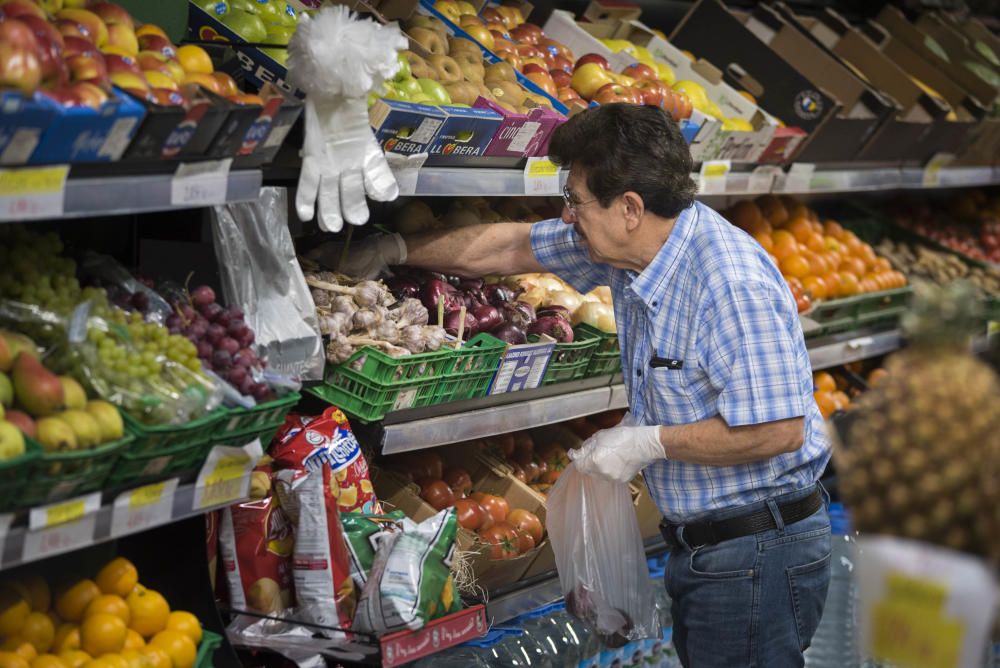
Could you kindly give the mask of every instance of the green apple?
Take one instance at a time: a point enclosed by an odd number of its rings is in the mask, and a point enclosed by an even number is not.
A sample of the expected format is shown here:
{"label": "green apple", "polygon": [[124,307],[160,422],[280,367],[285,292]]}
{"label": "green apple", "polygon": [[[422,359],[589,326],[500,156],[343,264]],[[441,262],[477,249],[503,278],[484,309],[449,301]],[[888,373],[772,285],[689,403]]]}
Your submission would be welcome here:
{"label": "green apple", "polygon": [[446,106],[462,108],[471,108],[470,105],[461,103],[453,103],[449,105],[444,105]]}
{"label": "green apple", "polygon": [[227,0],[197,0],[196,3],[202,10],[216,18],[220,18],[229,12],[230,6]]}
{"label": "green apple", "polygon": [[392,80],[395,82],[399,82],[412,77],[412,71],[409,62],[405,55],[400,52],[397,56],[399,64],[399,70]]}
{"label": "green apple", "polygon": [[410,102],[410,96],[397,85],[386,82],[385,86],[386,92],[382,97],[391,100]]}
{"label": "green apple", "polygon": [[423,89],[417,79],[409,78],[395,83],[395,88],[411,98],[416,95],[424,93]]}
{"label": "green apple", "polygon": [[367,96],[367,107],[370,109],[376,103],[380,96],[374,92],[369,92]]}
{"label": "green apple", "polygon": [[14,395],[12,383],[8,376],[4,373],[0,371],[0,416],[2,416],[2,408],[12,406]]}
{"label": "green apple", "polygon": [[261,43],[266,39],[267,31],[263,22],[259,17],[242,10],[236,9],[231,9],[226,15],[221,18],[222,22],[248,42],[255,43]]}
{"label": "green apple", "polygon": [[434,80],[426,78],[421,78],[416,81],[427,97],[432,100],[431,104],[438,105],[448,105],[452,102],[447,92],[441,84]]}
{"label": "green apple", "polygon": [[282,8],[280,20],[280,24],[289,27],[293,28],[297,26],[298,19],[298,15],[294,7],[292,7],[288,2],[278,2],[279,6]]}
{"label": "green apple", "polygon": [[270,0],[256,0],[257,8],[257,13],[266,24],[271,24],[280,25],[282,21],[283,8],[277,3]]}
{"label": "green apple", "polygon": [[258,12],[256,0],[229,0],[230,10],[238,10],[253,14],[257,14]]}
{"label": "green apple", "polygon": [[287,66],[288,50],[285,48],[275,47],[277,48],[262,48],[261,51],[283,66]]}
{"label": "green apple", "polygon": [[272,24],[267,26],[266,42],[272,44],[278,44],[287,45],[295,29]]}
{"label": "green apple", "polygon": [[436,104],[427,95],[423,93],[419,93],[411,98],[410,101],[416,103],[430,105]]}

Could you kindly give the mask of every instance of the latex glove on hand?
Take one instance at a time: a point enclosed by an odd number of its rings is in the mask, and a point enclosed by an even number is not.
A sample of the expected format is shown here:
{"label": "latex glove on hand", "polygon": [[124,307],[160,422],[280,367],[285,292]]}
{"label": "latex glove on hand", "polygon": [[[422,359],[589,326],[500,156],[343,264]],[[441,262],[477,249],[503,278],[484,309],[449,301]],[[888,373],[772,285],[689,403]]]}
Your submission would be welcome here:
{"label": "latex glove on hand", "polygon": [[348,254],[341,260],[343,253],[343,245],[337,241],[321,244],[306,254],[307,258],[314,260],[322,266],[358,279],[374,279],[382,275],[389,266],[405,264],[407,256],[406,243],[399,234],[385,234],[372,236],[352,243]]}
{"label": "latex glove on hand", "polygon": [[629,483],[644,467],[666,457],[659,436],[660,428],[656,426],[630,426],[621,424],[612,428],[600,431],[591,436],[579,450],[569,450],[568,454],[578,471],[591,475],[598,475],[622,483]]}

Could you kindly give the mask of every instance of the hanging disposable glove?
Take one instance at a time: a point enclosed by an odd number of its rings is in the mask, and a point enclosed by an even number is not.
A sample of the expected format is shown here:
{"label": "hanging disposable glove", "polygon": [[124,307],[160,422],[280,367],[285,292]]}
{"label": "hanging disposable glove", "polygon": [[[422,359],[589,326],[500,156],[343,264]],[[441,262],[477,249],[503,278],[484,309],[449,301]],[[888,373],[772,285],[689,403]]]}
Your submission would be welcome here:
{"label": "hanging disposable glove", "polygon": [[631,426],[621,424],[598,432],[592,436],[577,450],[569,450],[568,455],[579,471],[592,475],[599,475],[609,479],[624,483],[631,481],[644,467],[666,457],[659,435],[660,428],[656,426]]}
{"label": "hanging disposable glove", "polygon": [[305,93],[305,136],[302,154],[302,165],[296,197],[296,211],[301,220],[311,220],[316,213],[321,228],[330,232],[340,232],[345,221],[358,226],[368,221],[367,196],[378,201],[391,201],[399,195],[396,180],[369,126],[366,98],[368,93],[396,74],[399,67],[397,52],[409,44],[396,25],[384,26],[369,19],[359,20],[344,6],[323,8],[313,19],[303,14],[289,45],[289,71],[291,81]]}

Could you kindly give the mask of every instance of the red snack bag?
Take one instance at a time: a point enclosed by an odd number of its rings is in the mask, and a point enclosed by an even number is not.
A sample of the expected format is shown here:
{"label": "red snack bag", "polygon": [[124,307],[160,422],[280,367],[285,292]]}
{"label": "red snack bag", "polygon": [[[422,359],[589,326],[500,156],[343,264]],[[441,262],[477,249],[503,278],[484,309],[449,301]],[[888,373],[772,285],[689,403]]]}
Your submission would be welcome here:
{"label": "red snack bag", "polygon": [[381,509],[374,494],[367,463],[345,415],[337,407],[330,407],[314,419],[308,420],[302,416],[289,416],[281,430],[271,453],[274,469],[287,469],[323,471],[324,480],[335,498],[340,512],[359,511],[370,514],[381,514]]}
{"label": "red snack bag", "polygon": [[295,413],[290,413],[286,416],[285,421],[276,434],[272,442],[278,445],[283,444],[298,433],[307,425],[311,422],[316,419],[316,416],[308,416]]}
{"label": "red snack bag", "polygon": [[263,499],[234,505],[222,511],[219,520],[219,551],[228,585],[230,602],[234,609],[255,611],[268,614],[282,611],[293,604],[292,573],[292,555],[294,540],[291,523],[274,495],[270,495]]}

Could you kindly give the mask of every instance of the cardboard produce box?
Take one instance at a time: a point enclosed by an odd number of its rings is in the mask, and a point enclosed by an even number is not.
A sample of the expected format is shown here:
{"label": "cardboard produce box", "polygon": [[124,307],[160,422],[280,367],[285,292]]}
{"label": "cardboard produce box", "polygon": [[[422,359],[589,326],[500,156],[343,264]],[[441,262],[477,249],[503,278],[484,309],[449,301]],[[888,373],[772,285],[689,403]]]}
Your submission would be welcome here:
{"label": "cardboard produce box", "polygon": [[18,91],[9,90],[0,92],[0,158],[0,165],[15,165],[27,163],[41,139],[42,135],[58,114],[58,109],[41,99],[41,95],[37,92],[30,97],[26,97]]}
{"label": "cardboard produce box", "polygon": [[935,127],[945,123],[951,108],[947,101],[922,89],[897,65],[884,55],[874,43],[831,9],[815,18],[795,16],[784,3],[777,3],[776,8],[786,20],[826,49],[849,69],[859,75],[897,108],[889,114],[859,155],[859,159],[886,162],[912,162],[923,164],[942,148],[933,140]]}
{"label": "cardboard produce box", "polygon": [[66,107],[42,93],[36,94],[36,100],[55,114],[36,146],[29,159],[30,163],[104,162],[119,160],[134,137],[145,114],[142,104],[119,89],[114,88],[97,110],[87,106],[76,106]]}

